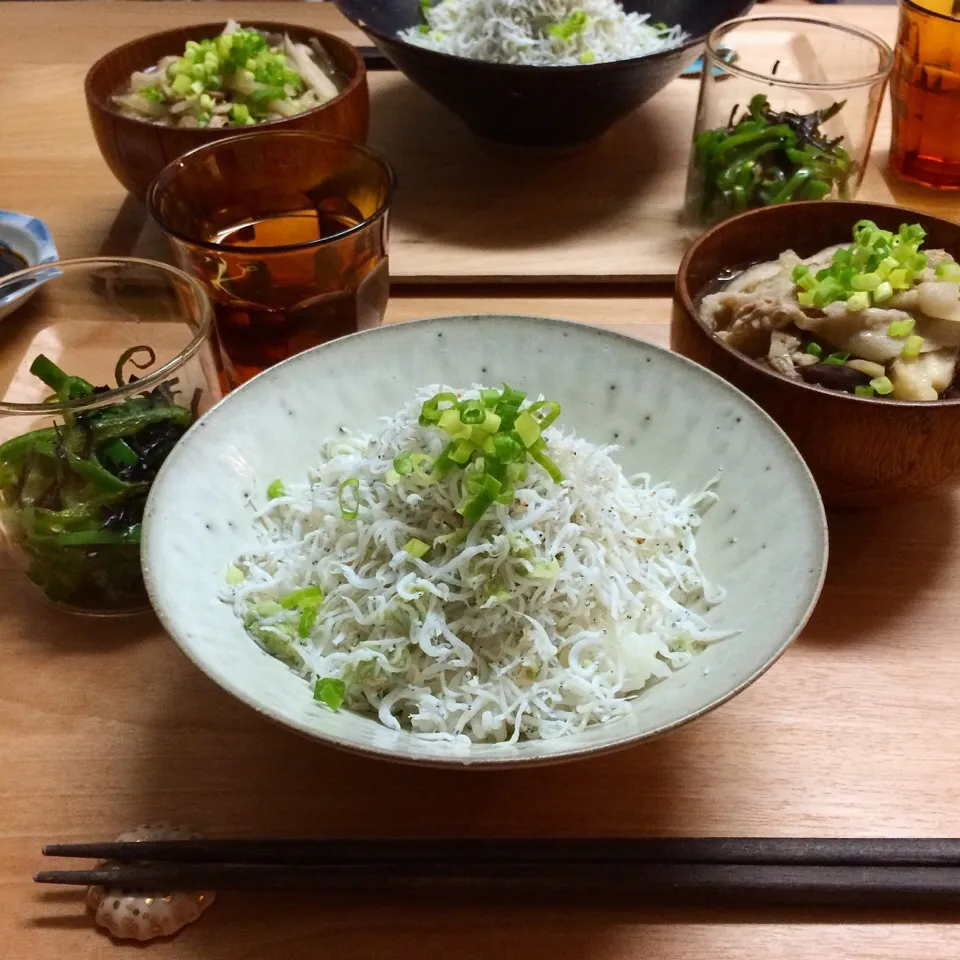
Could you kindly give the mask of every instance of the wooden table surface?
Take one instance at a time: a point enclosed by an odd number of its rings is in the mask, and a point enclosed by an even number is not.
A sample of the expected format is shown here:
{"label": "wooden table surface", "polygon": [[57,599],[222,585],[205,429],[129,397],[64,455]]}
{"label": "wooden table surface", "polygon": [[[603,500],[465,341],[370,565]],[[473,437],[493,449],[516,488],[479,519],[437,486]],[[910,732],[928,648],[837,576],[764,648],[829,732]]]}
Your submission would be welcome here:
{"label": "wooden table surface", "polygon": [[[695,835],[954,836],[960,804],[960,653],[955,625],[960,621],[960,496],[946,496],[874,513],[831,518],[832,556],[824,596],[807,630],[772,671],[722,709],[669,737],[613,756],[545,769],[488,774],[422,771],[338,754],[272,726],[222,692],[186,661],[152,617],[102,622],[69,618],[34,598],[11,571],[0,571],[0,954],[3,960],[92,960],[123,951],[93,929],[75,892],[37,889],[29,882],[44,841],[107,838],[139,822],[167,818],[221,834],[462,835]],[[948,918],[901,914],[849,916],[839,911],[721,911],[556,905],[319,902],[308,896],[230,895],[174,940],[149,946],[150,956],[180,960],[296,960],[332,955],[340,960],[552,957],[556,960],[771,960],[957,960],[960,931]],[[31,209],[53,223],[65,255],[92,254],[109,242],[121,249],[136,218],[96,153],[74,90],[76,115],[62,125],[38,123],[92,58],[121,39],[182,21],[210,19],[210,5],[72,3],[0,4],[0,33],[9,40],[0,67],[5,117],[0,129],[0,207]],[[430,287],[392,300],[388,321],[448,313],[494,311],[544,314],[603,324],[664,344],[667,338],[668,288],[620,287]],[[957,213],[956,200],[910,191],[913,204]],[[288,18],[318,23],[330,15],[322,7],[292,7]],[[238,2],[230,10],[241,19],[261,7]]]}

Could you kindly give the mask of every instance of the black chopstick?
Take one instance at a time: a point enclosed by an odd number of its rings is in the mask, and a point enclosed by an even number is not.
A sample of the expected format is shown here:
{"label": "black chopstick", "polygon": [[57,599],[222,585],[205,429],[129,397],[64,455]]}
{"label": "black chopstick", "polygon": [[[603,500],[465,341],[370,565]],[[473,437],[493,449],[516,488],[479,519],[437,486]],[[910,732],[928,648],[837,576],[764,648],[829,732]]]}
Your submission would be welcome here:
{"label": "black chopstick", "polygon": [[693,903],[737,903],[749,906],[774,905],[887,906],[936,908],[960,906],[960,870],[953,867],[852,867],[679,863],[543,863],[479,864],[395,863],[387,870],[366,865],[172,864],[127,865],[80,871],[51,871],[35,875],[36,882],[89,885],[146,890],[232,890],[361,892],[397,894],[433,890],[446,894],[523,895],[525,901],[561,894]]}
{"label": "black chopstick", "polygon": [[109,843],[74,843],[45,845],[44,856],[106,860],[193,863],[297,865],[380,865],[404,863],[468,865],[477,864],[628,864],[657,863],[733,865],[892,867],[960,866],[960,839],[930,839],[678,838],[421,839],[236,839]]}

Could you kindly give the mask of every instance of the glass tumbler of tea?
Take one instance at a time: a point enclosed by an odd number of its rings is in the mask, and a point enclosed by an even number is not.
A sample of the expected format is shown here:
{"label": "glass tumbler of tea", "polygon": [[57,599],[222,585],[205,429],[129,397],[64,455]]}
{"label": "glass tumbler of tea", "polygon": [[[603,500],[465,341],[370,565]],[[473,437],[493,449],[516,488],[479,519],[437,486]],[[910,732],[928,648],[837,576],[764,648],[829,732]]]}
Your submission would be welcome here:
{"label": "glass tumbler of tea", "polygon": [[937,189],[960,190],[960,4],[952,0],[901,0],[899,27],[891,89],[893,123],[890,164],[895,173],[904,179]]}
{"label": "glass tumbler of tea", "polygon": [[684,218],[691,234],[749,209],[788,202],[854,198],[862,180],[893,58],[893,50],[880,38],[865,30],[839,22],[794,16],[765,16],[731,20],[714,28],[707,40],[688,174]]}
{"label": "glass tumbler of tea", "polygon": [[388,214],[394,186],[394,173],[385,159],[369,147],[342,138],[306,132],[260,131],[220,140],[187,153],[167,166],[153,183],[147,197],[148,210],[167,235],[179,266],[202,281],[213,304],[224,390],[232,389],[279,361],[333,339],[381,324],[389,295],[388,250]]}
{"label": "glass tumbler of tea", "polygon": [[151,485],[169,453],[198,416],[220,399],[221,393],[211,339],[212,316],[208,298],[199,282],[170,265],[130,258],[95,258],[57,262],[14,273],[0,281],[0,300],[15,296],[18,308],[0,324],[0,530],[4,560],[23,571],[49,601],[72,612],[103,616],[136,612],[149,606],[140,566],[141,525]]}

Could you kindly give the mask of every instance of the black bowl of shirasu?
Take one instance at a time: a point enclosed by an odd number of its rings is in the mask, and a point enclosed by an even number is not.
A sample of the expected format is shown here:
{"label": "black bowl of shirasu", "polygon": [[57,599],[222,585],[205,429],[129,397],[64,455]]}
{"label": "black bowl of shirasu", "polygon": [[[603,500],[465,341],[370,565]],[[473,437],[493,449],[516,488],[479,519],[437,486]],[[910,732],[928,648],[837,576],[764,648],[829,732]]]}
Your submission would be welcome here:
{"label": "black bowl of shirasu", "polygon": [[[335,0],[342,13],[368,34],[386,57],[411,80],[459,116],[479,137],[516,146],[563,147],[586,143],[601,137],[610,126],[655,95],[697,58],[712,28],[749,10],[753,0],[621,0],[540,0],[515,6],[538,11],[535,33],[541,40],[526,55],[518,57],[504,23],[504,0],[425,0]],[[498,60],[521,59],[529,62],[492,62],[491,55]],[[667,29],[650,30],[650,26],[663,24]],[[481,44],[473,41],[479,33],[485,38]]]}

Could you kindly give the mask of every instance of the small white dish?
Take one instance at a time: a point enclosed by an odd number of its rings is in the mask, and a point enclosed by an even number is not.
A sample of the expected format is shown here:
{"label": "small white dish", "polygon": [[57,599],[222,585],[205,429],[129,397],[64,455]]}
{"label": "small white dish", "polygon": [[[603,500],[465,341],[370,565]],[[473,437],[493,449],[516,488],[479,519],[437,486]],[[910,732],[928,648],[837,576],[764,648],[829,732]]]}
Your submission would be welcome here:
{"label": "small white dish", "polygon": [[[332,746],[424,765],[493,766],[557,761],[622,747],[670,731],[732,698],[769,668],[801,630],[817,601],[826,568],[827,530],[820,497],[807,468],[784,433],[757,405],[710,371],[649,343],[585,325],[531,317],[480,316],[443,318],[388,326],[340,339],[287,360],[247,382],[204,416],[174,449],[154,483],[144,516],[142,562],[149,597],[163,624],[189,658],[218,684],[269,718]],[[617,457],[628,474],[644,472],[684,493],[699,489],[722,469],[718,502],[707,513],[698,536],[698,554],[707,575],[728,589],[728,597],[709,614],[714,626],[741,630],[739,635],[710,647],[685,667],[637,697],[630,716],[559,739],[508,744],[449,744],[387,729],[374,718],[345,711],[334,712],[313,701],[309,685],[251,641],[231,607],[219,600],[228,563],[256,542],[251,507],[265,501],[267,485],[275,478],[299,480],[317,463],[321,442],[343,426],[374,431],[381,416],[394,414],[421,386],[439,382],[465,387],[477,383],[496,386],[504,382],[533,394],[541,391],[562,405],[561,423],[593,442],[621,444]]]}
{"label": "small white dish", "polygon": [[[28,267],[54,262],[59,259],[58,252],[48,228],[44,222],[34,217],[10,211],[0,210],[0,242],[25,260]],[[5,295],[0,294],[0,321],[26,302],[35,293],[39,283],[34,282]],[[0,278],[1,283],[7,278]]]}

